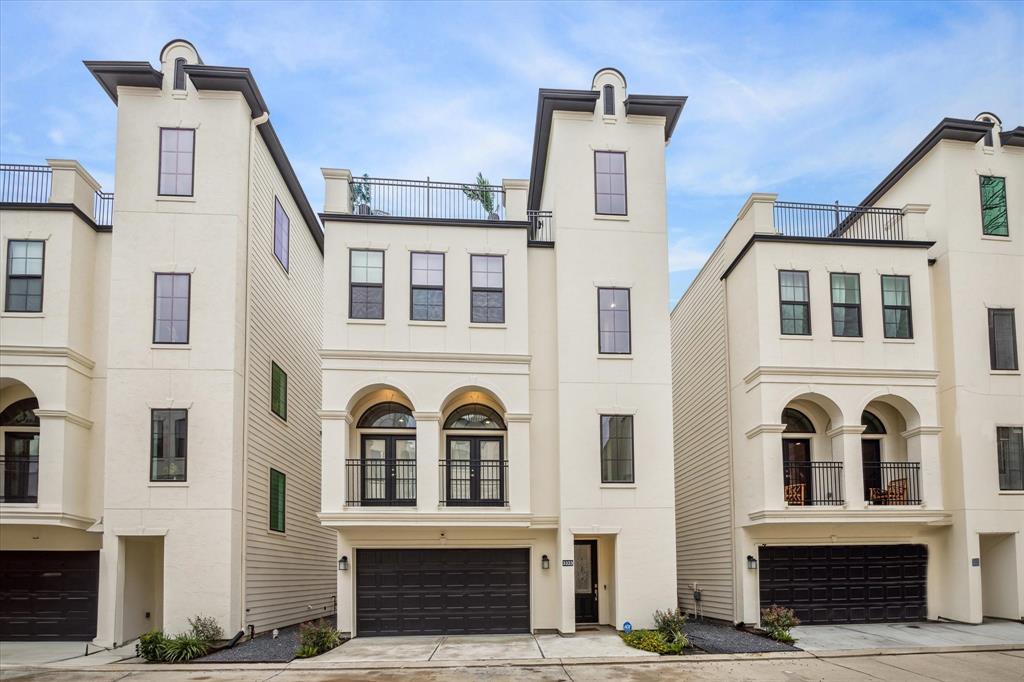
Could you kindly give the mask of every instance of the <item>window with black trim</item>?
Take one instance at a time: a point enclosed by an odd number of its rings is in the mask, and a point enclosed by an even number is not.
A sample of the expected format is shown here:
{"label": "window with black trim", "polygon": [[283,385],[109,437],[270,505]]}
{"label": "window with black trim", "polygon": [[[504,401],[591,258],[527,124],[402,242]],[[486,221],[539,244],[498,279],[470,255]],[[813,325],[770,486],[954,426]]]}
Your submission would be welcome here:
{"label": "window with black trim", "polygon": [[45,242],[41,240],[8,240],[5,311],[10,312],[41,312],[43,299],[43,280],[45,253]]}
{"label": "window with black trim", "polygon": [[410,320],[441,321],[445,320],[444,257],[444,253],[415,252],[411,254],[411,281]]}
{"label": "window with black trim", "polygon": [[279,199],[275,196],[274,237],[274,254],[286,271],[289,269],[289,254],[290,220]]}
{"label": "window with black trim", "polygon": [[471,323],[504,323],[505,319],[504,292],[504,256],[482,255],[471,255]]}
{"label": "window with black trim", "polygon": [[911,303],[910,277],[899,275],[881,275],[881,280],[883,315],[883,330],[885,338],[902,339],[913,339],[913,333]]}
{"label": "window with black trim", "polygon": [[270,468],[269,513],[269,526],[270,530],[278,532],[285,532],[286,488],[286,475],[278,470]]}
{"label": "window with black trim", "polygon": [[185,73],[184,68],[186,64],[186,58],[180,57],[175,59],[174,64],[174,71],[173,90],[185,90]]}
{"label": "window with black trim", "polygon": [[190,273],[156,273],[154,292],[154,321],[153,344],[185,344],[189,343],[190,323]]}
{"label": "window with black trim", "polygon": [[625,152],[601,151],[595,151],[595,213],[606,215],[627,215],[626,179]]}
{"label": "window with black trim", "polygon": [[150,480],[154,482],[181,482],[187,480],[187,450],[188,412],[184,409],[152,409],[151,414],[151,465]]}
{"label": "window with black trim", "polygon": [[862,337],[860,285],[859,274],[851,273],[831,273],[832,326],[833,336],[838,337]]}
{"label": "window with black trim", "polygon": [[599,353],[606,354],[629,354],[631,349],[630,290],[625,288],[598,288]]}
{"label": "window with black trim", "polygon": [[989,236],[1008,236],[1008,219],[1005,186],[1005,178],[992,176],[980,176],[980,187],[983,234]]}
{"label": "window with black trim", "polygon": [[602,483],[634,483],[633,446],[633,415],[601,415],[600,419],[601,437],[601,477]]}
{"label": "window with black trim", "polygon": [[160,128],[159,185],[157,194],[167,196],[193,196],[193,190],[195,129]]}
{"label": "window with black trim", "polygon": [[610,84],[603,85],[603,93],[602,97],[603,101],[603,107],[604,115],[615,115],[615,90],[614,86]]}
{"label": "window with black trim", "polygon": [[272,361],[271,374],[271,408],[274,414],[284,420],[287,420],[287,375],[277,363]]}
{"label": "window with black trim", "polygon": [[779,271],[779,285],[781,333],[785,335],[811,335],[811,330],[809,299],[809,277],[807,271],[784,271]]}
{"label": "window with black trim", "polygon": [[991,370],[1018,370],[1018,363],[1017,346],[1015,324],[1015,310],[1008,308],[988,308],[989,337]]}
{"label": "window with black trim", "polygon": [[1024,490],[1024,427],[1018,426],[999,426],[997,430],[997,441],[999,484],[1001,490]]}
{"label": "window with black trim", "polygon": [[384,252],[377,250],[350,250],[350,285],[349,316],[353,319],[384,319]]}

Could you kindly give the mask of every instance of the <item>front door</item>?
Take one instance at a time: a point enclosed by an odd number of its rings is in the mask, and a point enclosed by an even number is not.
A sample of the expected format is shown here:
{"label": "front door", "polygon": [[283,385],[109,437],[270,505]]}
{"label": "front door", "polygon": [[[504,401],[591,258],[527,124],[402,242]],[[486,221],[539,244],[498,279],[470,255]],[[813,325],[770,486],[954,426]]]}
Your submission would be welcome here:
{"label": "front door", "polygon": [[813,499],[812,480],[810,465],[810,439],[795,439],[785,438],[783,442],[785,500],[788,504],[795,505],[807,504]]}
{"label": "front door", "polygon": [[416,443],[415,438],[393,435],[363,435],[361,478],[362,505],[413,505],[416,500]]}
{"label": "front door", "polygon": [[574,546],[575,619],[577,623],[598,623],[598,584],[597,561],[597,540],[576,540]]}
{"label": "front door", "polygon": [[448,442],[446,488],[447,504],[455,506],[492,506],[505,504],[505,464],[503,456],[503,441],[502,437],[466,436],[450,436]]}
{"label": "front door", "polygon": [[870,491],[873,489],[882,490],[881,457],[881,441],[877,439],[862,439],[862,463],[864,490],[864,500],[871,500]]}

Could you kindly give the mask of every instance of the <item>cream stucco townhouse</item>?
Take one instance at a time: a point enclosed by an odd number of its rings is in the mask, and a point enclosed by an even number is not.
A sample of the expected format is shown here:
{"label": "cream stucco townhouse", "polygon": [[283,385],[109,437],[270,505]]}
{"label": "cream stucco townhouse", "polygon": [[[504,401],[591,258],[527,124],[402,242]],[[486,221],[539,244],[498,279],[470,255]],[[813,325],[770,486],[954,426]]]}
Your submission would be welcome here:
{"label": "cream stucco townhouse", "polygon": [[324,308],[321,521],[337,539],[338,628],[355,635],[574,631],[580,623],[649,625],[654,610],[675,604],[665,151],[686,98],[627,94],[625,77],[615,69],[601,69],[587,90],[540,90],[530,178],[489,185],[370,178],[326,167]]}
{"label": "cream stucco townhouse", "polygon": [[941,618],[978,624],[984,618],[1024,618],[1024,444],[1024,384],[1020,366],[1024,288],[1024,127],[1005,131],[997,116],[985,112],[973,120],[943,119],[857,207],[783,202],[774,195],[754,193],[672,313],[679,600],[685,609],[730,622],[758,623],[760,608],[776,603],[794,608],[804,623],[886,622]]}
{"label": "cream stucco townhouse", "polygon": [[3,269],[0,322],[0,463],[0,639],[81,639],[111,646],[155,628],[181,632],[195,613],[214,616],[229,635],[241,629],[263,630],[335,612],[334,537],[319,524],[319,437],[322,232],[270,122],[267,106],[248,69],[205,65],[190,42],[174,39],[160,51],[159,71],[146,62],[86,62],[86,66],[117,107],[115,194],[103,193],[89,173],[74,161],[49,160],[47,166],[3,166],[0,172]]}

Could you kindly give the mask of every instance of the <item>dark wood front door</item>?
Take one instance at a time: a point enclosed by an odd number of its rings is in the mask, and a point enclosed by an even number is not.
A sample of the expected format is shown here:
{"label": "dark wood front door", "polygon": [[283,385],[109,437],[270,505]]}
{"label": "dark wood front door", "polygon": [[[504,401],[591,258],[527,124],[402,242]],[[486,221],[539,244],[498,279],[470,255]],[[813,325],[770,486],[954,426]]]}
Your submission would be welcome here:
{"label": "dark wood front door", "polygon": [[870,493],[871,489],[882,490],[882,474],[880,465],[881,461],[881,441],[877,439],[862,439],[862,465],[864,489],[864,500],[871,499]]}
{"label": "dark wood front door", "polygon": [[810,439],[786,438],[783,441],[783,466],[785,493],[786,501],[790,504],[807,504],[814,499],[810,463]]}
{"label": "dark wood front door", "polygon": [[598,623],[598,583],[597,560],[597,540],[576,540],[574,546],[575,619],[577,623]]}

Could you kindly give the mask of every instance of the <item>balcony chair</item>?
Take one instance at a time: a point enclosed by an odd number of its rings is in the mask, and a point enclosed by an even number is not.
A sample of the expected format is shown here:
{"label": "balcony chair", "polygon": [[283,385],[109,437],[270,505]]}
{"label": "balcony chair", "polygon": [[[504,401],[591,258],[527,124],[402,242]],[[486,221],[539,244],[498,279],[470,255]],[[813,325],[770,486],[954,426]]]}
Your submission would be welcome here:
{"label": "balcony chair", "polygon": [[885,489],[879,488],[871,488],[869,491],[869,501],[873,504],[885,505],[888,504],[908,504],[908,479],[900,478],[889,482]]}
{"label": "balcony chair", "polygon": [[806,484],[801,483],[797,484],[784,485],[784,497],[785,501],[788,505],[805,506],[805,498]]}

